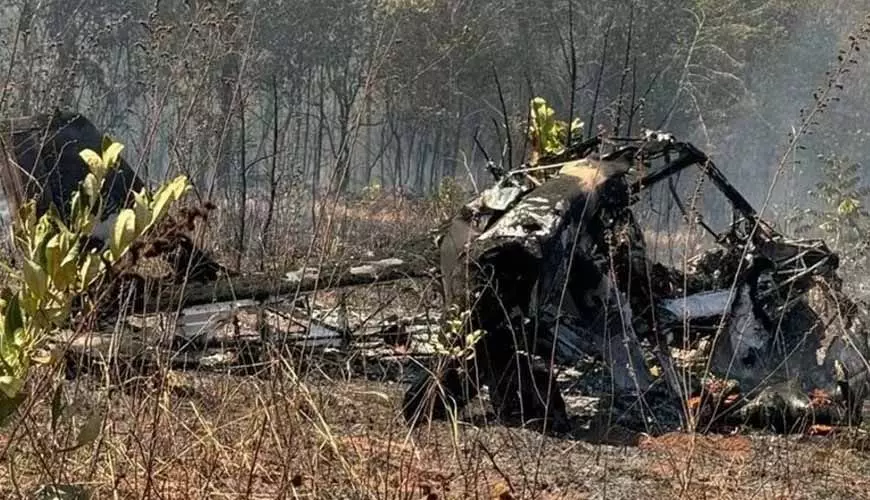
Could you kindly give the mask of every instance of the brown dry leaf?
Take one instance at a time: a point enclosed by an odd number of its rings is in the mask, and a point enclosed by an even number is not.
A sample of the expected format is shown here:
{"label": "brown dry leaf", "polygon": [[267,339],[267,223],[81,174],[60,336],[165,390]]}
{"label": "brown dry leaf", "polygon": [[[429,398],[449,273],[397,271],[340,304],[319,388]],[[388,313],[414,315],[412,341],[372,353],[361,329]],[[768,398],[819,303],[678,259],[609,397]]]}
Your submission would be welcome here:
{"label": "brown dry leaf", "polygon": [[826,407],[834,403],[833,402],[831,396],[825,391],[821,389],[815,389],[809,393],[810,401],[810,406],[814,408]]}
{"label": "brown dry leaf", "polygon": [[666,452],[681,456],[686,456],[691,453],[699,453],[730,461],[745,461],[749,459],[752,452],[752,445],[750,440],[744,436],[703,435],[674,432],[655,437],[647,436],[642,436],[638,447],[645,450]]}
{"label": "brown dry leaf", "polygon": [[836,427],[828,425],[817,424],[813,424],[807,429],[807,434],[811,436],[827,436],[832,434],[836,431]]}

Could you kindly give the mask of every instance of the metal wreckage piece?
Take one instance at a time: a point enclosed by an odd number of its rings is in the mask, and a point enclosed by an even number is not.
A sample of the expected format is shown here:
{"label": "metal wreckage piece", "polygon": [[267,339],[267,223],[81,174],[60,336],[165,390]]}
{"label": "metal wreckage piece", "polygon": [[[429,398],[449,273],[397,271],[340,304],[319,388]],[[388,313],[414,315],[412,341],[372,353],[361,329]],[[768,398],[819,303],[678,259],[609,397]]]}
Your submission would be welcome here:
{"label": "metal wreckage piece", "polygon": [[[51,112],[0,120],[0,186],[10,213],[14,213],[28,200],[34,201],[37,216],[44,215],[52,206],[63,222],[69,223],[71,199],[88,173],[88,167],[78,154],[85,149],[102,151],[105,134],[86,116],[78,112],[58,110]],[[104,204],[103,219],[96,225],[85,246],[99,248],[108,245],[109,232],[122,208],[131,206],[134,198],[129,193],[141,191],[147,184],[122,156],[118,168],[108,171],[102,190]],[[190,237],[180,232],[175,232],[164,256],[170,258],[177,278],[198,281],[214,281],[224,269],[201,250]]]}
{"label": "metal wreckage piece", "polygon": [[[439,418],[466,405],[482,385],[487,385],[496,415],[502,419],[547,422],[554,429],[569,429],[566,407],[551,370],[553,364],[572,365],[585,355],[594,355],[608,367],[614,388],[624,394],[644,395],[655,382],[644,352],[651,348],[671,395],[690,400],[696,415],[694,426],[715,424],[746,425],[784,432],[812,424],[838,425],[858,423],[868,390],[868,316],[865,307],[844,295],[837,272],[839,258],[822,241],[789,239],[769,226],[702,151],[665,133],[648,131],[640,138],[595,138],[579,144],[531,169],[496,173],[497,183],[465,206],[449,224],[438,242],[445,304],[468,313],[465,330],[485,332],[474,345],[474,358],[446,358],[441,366],[418,377],[406,391],[403,406],[405,418],[413,425],[423,415]],[[643,191],[694,165],[731,202],[733,222],[724,233],[718,233],[696,220],[714,236],[719,246],[694,258],[685,274],[648,259],[642,231],[630,209]],[[704,338],[712,345],[708,364],[695,387],[686,388],[671,357],[671,349]],[[687,214],[671,183],[675,203]],[[543,182],[534,175],[543,171],[551,174]]]}

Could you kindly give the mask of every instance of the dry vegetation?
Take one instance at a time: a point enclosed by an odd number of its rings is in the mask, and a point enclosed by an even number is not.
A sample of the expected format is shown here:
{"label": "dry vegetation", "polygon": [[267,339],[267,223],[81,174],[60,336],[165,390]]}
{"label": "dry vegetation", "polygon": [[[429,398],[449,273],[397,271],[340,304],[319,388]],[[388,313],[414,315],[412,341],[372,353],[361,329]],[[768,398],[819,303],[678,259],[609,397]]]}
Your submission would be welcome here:
{"label": "dry vegetation", "polygon": [[395,413],[396,385],[312,377],[301,383],[287,366],[272,380],[224,375],[195,377],[190,383],[190,395],[167,387],[147,392],[104,395],[95,386],[87,387],[94,405],[107,404],[110,409],[103,436],[98,444],[70,454],[53,453],[47,412],[36,413],[9,450],[3,475],[4,495],[50,481],[81,483],[102,498],[475,498],[643,498],[648,496],[698,498],[859,498],[865,496],[868,483],[862,447],[854,448],[849,441],[671,434],[654,438],[610,430],[609,442],[597,443],[595,437],[543,438],[536,432],[492,425],[440,424],[409,434]]}
{"label": "dry vegetation", "polygon": [[[583,407],[584,394],[574,393],[575,432],[554,437],[493,422],[483,403],[473,403],[459,423],[437,422],[410,432],[397,411],[406,367],[395,360],[372,358],[352,349],[348,351],[276,353],[251,373],[194,373],[163,369],[139,379],[120,380],[112,374],[86,375],[62,382],[60,373],[40,372],[31,377],[32,397],[22,415],[3,431],[0,488],[3,498],[22,498],[46,484],[76,485],[96,498],[376,498],[380,499],[495,498],[583,499],[588,498],[859,498],[867,496],[868,442],[857,431],[822,437],[779,437],[763,435],[708,435],[674,432],[662,433],[650,426],[647,433],[619,425],[607,414],[590,415]],[[335,226],[347,229],[343,236],[330,239],[331,259],[368,250],[368,245],[395,245],[397,228],[411,233],[438,221],[436,216],[422,224],[416,214],[433,213],[441,201],[411,202],[387,198],[340,204]],[[427,283],[402,283],[366,288],[351,295],[352,310],[367,312],[387,304],[382,316],[398,311],[415,312],[436,307],[423,291]],[[93,414],[105,414],[98,440],[79,449],[67,451]],[[54,390],[61,385],[64,415],[53,423]],[[336,293],[322,290],[315,299],[327,307],[336,303]]]}
{"label": "dry vegetation", "polygon": [[[482,148],[498,162],[516,166],[525,150],[522,124],[532,95],[546,95],[563,116],[583,116],[589,135],[602,128],[628,134],[660,123],[708,148],[752,201],[763,200],[771,180],[783,171],[787,186],[777,191],[780,212],[793,213],[812,201],[798,194],[824,176],[814,157],[836,151],[859,158],[867,152],[866,84],[847,86],[839,95],[855,105],[834,108],[813,136],[792,137],[778,169],[779,145],[822,78],[847,32],[859,26],[867,2],[648,0],[631,2],[459,0],[415,1],[327,0],[134,1],[0,0],[1,115],[19,116],[64,105],[87,114],[127,144],[135,168],[149,179],[180,172],[190,175],[200,196],[218,205],[199,241],[230,267],[279,273],[298,266],[384,255],[433,229],[463,201],[473,182],[486,182]],[[401,345],[390,359],[377,359],[352,349],[323,352],[276,352],[250,372],[202,373],[171,371],[167,359],[145,377],[87,373],[68,380],[63,370],[37,370],[28,382],[30,396],[16,419],[0,430],[0,498],[30,498],[45,485],[60,485],[106,499],[261,498],[390,499],[771,498],[870,498],[870,444],[860,429],[828,436],[706,435],[620,425],[611,412],[589,415],[589,396],[582,386],[566,392],[577,420],[571,435],[551,436],[494,423],[481,402],[457,423],[438,423],[410,432],[397,411],[407,367]],[[437,308],[431,283],[420,280],[356,290],[351,297],[359,314],[419,313]],[[707,243],[693,233],[651,224],[646,237],[656,258],[676,265]],[[827,210],[854,196],[849,187],[818,204]],[[325,308],[336,304],[336,292],[319,290],[311,296]],[[650,204],[651,219],[674,208]]]}

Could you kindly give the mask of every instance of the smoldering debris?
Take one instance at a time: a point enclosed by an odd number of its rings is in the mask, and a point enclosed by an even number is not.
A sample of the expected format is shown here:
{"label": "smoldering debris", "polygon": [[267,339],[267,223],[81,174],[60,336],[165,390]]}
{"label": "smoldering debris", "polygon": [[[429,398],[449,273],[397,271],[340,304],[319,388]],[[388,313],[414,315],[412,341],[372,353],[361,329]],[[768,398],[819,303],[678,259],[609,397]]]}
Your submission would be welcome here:
{"label": "smoldering debris", "polygon": [[[844,294],[836,256],[823,241],[792,239],[778,232],[764,220],[702,151],[665,133],[649,131],[639,138],[595,139],[574,145],[556,157],[541,159],[535,167],[497,174],[495,185],[467,204],[447,227],[439,243],[445,304],[468,312],[463,331],[484,331],[479,339],[457,334],[456,343],[474,351],[472,360],[451,358],[438,370],[421,374],[408,389],[403,404],[406,418],[413,423],[437,407],[461,408],[483,385],[488,386],[496,414],[563,425],[568,417],[552,368],[576,366],[589,355],[606,368],[615,391],[630,398],[669,398],[692,410],[683,425],[705,430],[725,426],[747,426],[789,432],[815,425],[849,425],[859,423],[868,388],[868,336],[866,307]],[[711,234],[718,246],[693,258],[685,271],[667,267],[648,258],[643,232],[631,211],[641,193],[689,168],[697,168],[729,202],[733,221],[725,231],[715,232],[698,218],[685,217]],[[673,353],[696,351],[694,366]],[[676,205],[686,211],[676,191],[671,189]]]}
{"label": "smoldering debris", "polygon": [[[130,326],[123,343],[113,334],[95,332],[75,340],[60,336],[57,342],[69,344],[74,365],[120,363],[141,372],[168,358],[175,369],[252,371],[268,364],[269,357],[289,347],[335,352],[364,351],[367,359],[383,359],[399,372],[421,364],[429,368],[413,378],[401,406],[408,422],[458,409],[484,389],[496,415],[504,421],[540,422],[553,428],[571,429],[573,416],[555,372],[590,374],[596,384],[615,389],[617,398],[643,401],[652,409],[665,402],[692,410],[680,425],[705,430],[736,426],[760,427],[788,433],[815,425],[836,426],[857,424],[868,392],[868,307],[843,291],[838,258],[823,241],[789,238],[765,222],[703,151],[666,133],[649,131],[639,138],[597,138],[576,142],[557,154],[538,158],[535,165],[508,172],[491,165],[497,182],[463,207],[440,231],[435,246],[408,245],[411,250],[358,262],[306,268],[279,277],[255,275],[205,280],[180,289],[164,288],[174,299],[157,301],[165,307],[186,306],[178,316],[152,311],[161,328]],[[674,189],[669,192],[689,223],[708,231],[718,246],[692,258],[682,270],[653,261],[634,211],[642,194],[693,167],[729,201],[733,222],[720,233],[690,214]],[[426,280],[439,279],[443,306],[438,314],[394,310],[389,320],[348,319],[348,312],[298,307],[298,298],[331,287],[358,287],[399,280]],[[61,163],[60,176],[41,179],[48,190],[29,191],[12,176],[2,180],[12,199],[39,196],[41,204],[64,203],[66,190],[75,184],[81,165],[63,165],[64,156],[25,156],[38,127],[75,133],[75,123],[85,126],[76,143],[87,147],[95,129],[80,118],[57,116],[9,126],[14,150],[6,155],[38,178],[46,162]],[[125,193],[103,193],[123,206]],[[142,184],[133,175],[123,191]]]}

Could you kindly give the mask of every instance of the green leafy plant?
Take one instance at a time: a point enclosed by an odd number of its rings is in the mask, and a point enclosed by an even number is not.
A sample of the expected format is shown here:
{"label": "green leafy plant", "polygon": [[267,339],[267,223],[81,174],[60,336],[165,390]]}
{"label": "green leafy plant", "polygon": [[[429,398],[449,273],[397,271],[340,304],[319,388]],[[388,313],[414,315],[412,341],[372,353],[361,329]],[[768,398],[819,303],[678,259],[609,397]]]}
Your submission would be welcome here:
{"label": "green leafy plant", "polygon": [[848,246],[862,243],[867,230],[870,215],[865,208],[865,201],[870,192],[870,187],[864,185],[858,164],[836,156],[824,158],[822,180],[816,184],[815,189],[808,192],[809,196],[817,201],[817,207],[805,209],[802,214],[803,224],[796,229],[796,233],[808,233],[821,231],[825,235],[833,238],[835,246]]}
{"label": "green leafy plant", "polygon": [[459,311],[458,306],[452,305],[448,308],[448,318],[446,322],[446,329],[429,341],[430,346],[437,354],[449,358],[467,361],[473,359],[475,352],[474,347],[486,332],[481,330],[468,331],[468,325],[471,313],[469,310]]}
{"label": "green leafy plant", "polygon": [[[569,127],[567,122],[555,119],[555,110],[549,106],[546,100],[540,97],[536,97],[531,100],[528,130],[534,153],[538,155],[556,155],[564,152],[567,145]],[[571,135],[576,137],[583,128],[584,124],[576,117],[570,124]]]}
{"label": "green leafy plant", "polygon": [[373,182],[363,188],[361,194],[364,201],[371,202],[380,200],[384,195],[384,190],[382,186],[379,182]]}
{"label": "green leafy plant", "polygon": [[461,184],[453,177],[446,177],[441,179],[436,192],[434,194],[432,200],[439,217],[443,220],[453,216],[467,200],[468,195]]}
{"label": "green leafy plant", "polygon": [[101,192],[107,174],[118,165],[123,146],[105,137],[101,153],[86,149],[79,154],[88,167],[88,172],[71,200],[69,223],[65,223],[53,207],[38,218],[33,200],[25,203],[18,212],[12,231],[14,244],[21,257],[18,268],[3,264],[8,276],[8,285],[0,289],[0,423],[4,422],[15,410],[24,398],[21,391],[29,369],[35,363],[50,363],[55,357],[37,355],[47,340],[70,320],[75,299],[97,286],[130,250],[134,242],[154,227],[190,188],[186,176],[179,176],[162,186],[152,195],[145,190],[134,194],[133,207],[121,210],[112,228],[108,249],[100,251],[93,249],[85,251],[83,244],[103,218],[104,205]]}

